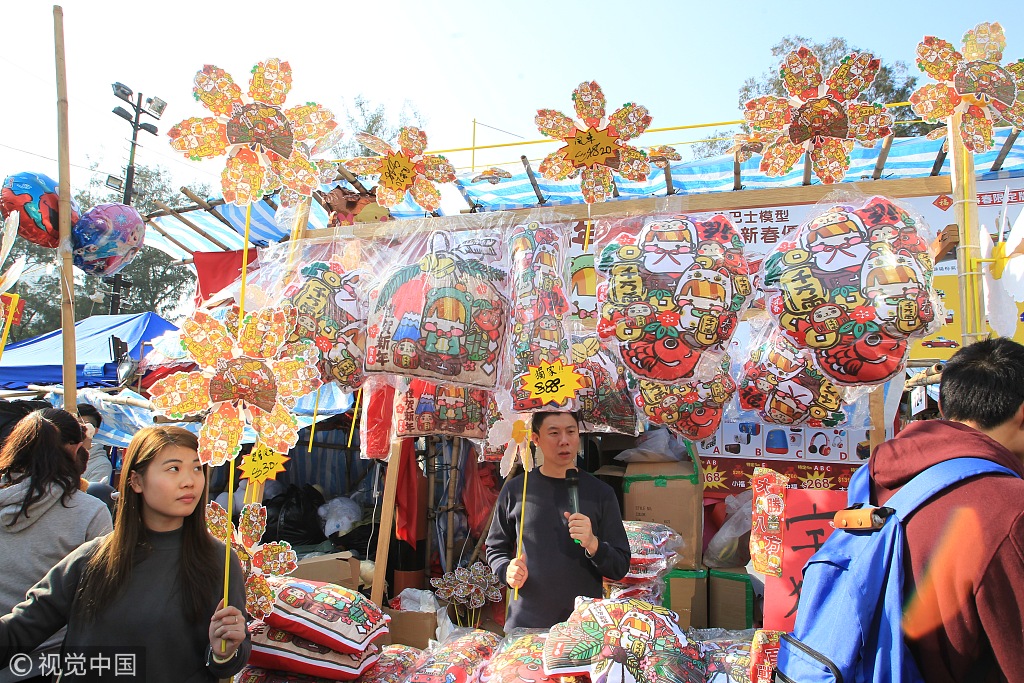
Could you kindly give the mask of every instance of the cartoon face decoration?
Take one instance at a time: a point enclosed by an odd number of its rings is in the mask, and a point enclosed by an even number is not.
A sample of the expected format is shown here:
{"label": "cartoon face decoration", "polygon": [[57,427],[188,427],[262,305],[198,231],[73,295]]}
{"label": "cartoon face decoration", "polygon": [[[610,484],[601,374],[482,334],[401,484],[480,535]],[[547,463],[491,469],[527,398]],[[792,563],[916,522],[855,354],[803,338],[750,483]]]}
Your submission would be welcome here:
{"label": "cartoon face decoration", "polygon": [[486,438],[486,421],[497,407],[490,392],[473,390],[467,391],[466,387],[438,385],[421,379],[406,380],[396,393],[394,407],[396,436],[402,437],[438,433],[469,438]]}
{"label": "cartoon face decoration", "polygon": [[715,433],[720,425],[724,405],[736,390],[736,386],[728,373],[730,358],[725,356],[714,377],[708,382],[693,381],[667,385],[640,380],[635,398],[636,405],[647,417],[650,422],[662,425],[690,440],[704,439]]}
{"label": "cartoon face decoration", "polygon": [[783,243],[765,260],[764,281],[769,311],[796,346],[811,349],[813,362],[824,376],[840,384],[877,384],[899,372],[905,363],[906,339],[925,334],[935,317],[931,288],[932,264],[919,221],[885,197],[873,197],[855,206],[836,206],[801,227],[790,241]]}
{"label": "cartoon face decoration", "polygon": [[610,237],[600,250],[597,271],[608,280],[598,287],[599,310],[598,335],[612,341],[626,368],[638,377],[657,382],[671,383],[690,377],[702,353],[709,350],[724,351],[751,293],[750,285],[740,237],[728,219],[720,214],[706,218],[686,216],[658,217],[639,227],[636,219],[624,219],[603,230]]}

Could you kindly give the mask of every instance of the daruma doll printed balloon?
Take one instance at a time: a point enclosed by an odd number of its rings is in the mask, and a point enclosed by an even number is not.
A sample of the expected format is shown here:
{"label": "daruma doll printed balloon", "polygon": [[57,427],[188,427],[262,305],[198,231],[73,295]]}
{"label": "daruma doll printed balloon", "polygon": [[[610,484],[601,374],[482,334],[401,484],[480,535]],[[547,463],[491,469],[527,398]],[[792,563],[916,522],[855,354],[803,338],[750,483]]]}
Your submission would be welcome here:
{"label": "daruma doll printed balloon", "polygon": [[[59,200],[56,182],[46,175],[28,172],[23,172],[7,176],[0,191],[0,213],[5,219],[12,211],[19,211],[20,219],[18,233],[27,240],[44,247],[57,248],[59,241]],[[72,199],[70,220],[72,226],[79,220],[80,212],[78,205]]]}
{"label": "daruma doll printed balloon", "polygon": [[88,210],[72,228],[73,264],[88,274],[99,276],[113,275],[121,270],[133,260],[142,248],[145,234],[145,223],[138,211],[131,207],[117,203],[108,203],[98,205]]}

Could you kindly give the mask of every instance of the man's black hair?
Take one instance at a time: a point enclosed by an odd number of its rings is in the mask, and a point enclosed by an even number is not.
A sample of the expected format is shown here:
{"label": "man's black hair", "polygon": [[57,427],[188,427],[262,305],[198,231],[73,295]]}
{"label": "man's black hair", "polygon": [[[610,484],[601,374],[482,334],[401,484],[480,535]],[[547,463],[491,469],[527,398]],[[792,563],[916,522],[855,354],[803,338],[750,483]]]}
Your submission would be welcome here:
{"label": "man's black hair", "polygon": [[95,420],[94,426],[98,429],[102,422],[102,417],[100,413],[93,405],[85,403],[81,403],[76,406],[77,412],[80,418],[87,418],[91,421]]}
{"label": "man's black hair", "polygon": [[532,433],[538,433],[545,419],[549,416],[566,414],[572,416],[576,421],[579,426],[581,423],[581,417],[578,412],[558,411],[540,411],[533,414],[532,425]]}
{"label": "man's black hair", "polygon": [[1008,421],[1024,403],[1024,346],[1006,338],[998,338],[977,342],[961,349],[946,363],[941,375],[940,394],[940,406],[943,417],[949,420],[972,423],[982,429],[992,429]]}

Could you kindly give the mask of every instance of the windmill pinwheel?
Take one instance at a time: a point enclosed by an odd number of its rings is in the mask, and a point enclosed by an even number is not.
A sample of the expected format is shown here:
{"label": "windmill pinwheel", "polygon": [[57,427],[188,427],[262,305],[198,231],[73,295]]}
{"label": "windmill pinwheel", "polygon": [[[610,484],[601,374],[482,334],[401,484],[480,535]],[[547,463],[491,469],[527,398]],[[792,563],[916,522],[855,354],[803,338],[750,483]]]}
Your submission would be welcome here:
{"label": "windmill pinwheel", "polygon": [[[0,267],[3,266],[12,248],[18,233],[19,219],[19,213],[12,211],[4,221],[0,241]],[[17,295],[14,295],[13,300],[8,302],[0,298],[0,358],[2,355],[10,328],[10,322],[16,311],[7,309],[9,305],[13,310],[17,305]],[[21,256],[14,261],[10,268],[0,276],[0,295],[7,293],[21,277],[25,267],[27,256]]]}
{"label": "windmill pinwheel", "polygon": [[994,125],[1002,119],[1017,128],[1024,128],[1024,60],[1000,66],[1005,45],[1004,31],[999,23],[981,23],[964,34],[962,52],[957,51],[950,42],[928,35],[917,47],[917,63],[921,71],[938,81],[918,88],[910,98],[913,111],[928,122],[946,122],[956,113],[962,113],[958,132],[966,148],[973,152],[986,152],[994,145]]}
{"label": "windmill pinwheel", "polygon": [[357,141],[380,156],[354,158],[342,164],[354,175],[380,175],[376,191],[377,203],[383,207],[393,207],[402,203],[408,193],[412,200],[426,211],[436,211],[440,206],[441,194],[433,183],[449,183],[455,180],[455,169],[444,156],[423,154],[427,146],[427,137],[425,132],[416,127],[408,126],[400,129],[396,149],[383,140],[367,133],[360,133],[355,136]]}
{"label": "windmill pinwheel", "polygon": [[759,169],[770,177],[788,174],[803,154],[808,152],[815,175],[825,184],[841,182],[850,166],[850,154],[856,141],[868,147],[891,133],[892,116],[882,104],[862,102],[856,99],[873,83],[881,63],[869,53],[852,53],[843,58],[827,78],[823,78],[819,58],[805,46],[787,54],[780,68],[780,74],[790,98],[768,95],[746,101],[744,117],[754,132],[766,140]]}
{"label": "windmill pinwheel", "polygon": [[633,103],[627,103],[606,118],[606,98],[597,82],[582,82],[573,92],[575,111],[581,121],[576,121],[561,112],[551,109],[539,109],[534,121],[542,134],[562,141],[566,144],[546,157],[539,168],[545,178],[556,180],[580,177],[581,189],[587,204],[603,202],[613,195],[613,170],[629,180],[640,182],[646,180],[650,170],[647,154],[626,142],[642,134],[651,124],[652,119],[646,107]]}
{"label": "windmill pinwheel", "polygon": [[263,195],[280,187],[308,197],[335,168],[327,162],[311,161],[311,154],[320,149],[316,144],[322,140],[335,141],[337,124],[331,111],[316,103],[306,103],[286,110],[282,109],[292,83],[291,67],[287,61],[269,59],[253,67],[247,97],[243,97],[240,88],[226,71],[212,65],[206,65],[195,76],[193,94],[213,116],[188,118],[169,130],[172,147],[194,161],[228,155],[221,183],[225,201],[243,206],[259,200]]}

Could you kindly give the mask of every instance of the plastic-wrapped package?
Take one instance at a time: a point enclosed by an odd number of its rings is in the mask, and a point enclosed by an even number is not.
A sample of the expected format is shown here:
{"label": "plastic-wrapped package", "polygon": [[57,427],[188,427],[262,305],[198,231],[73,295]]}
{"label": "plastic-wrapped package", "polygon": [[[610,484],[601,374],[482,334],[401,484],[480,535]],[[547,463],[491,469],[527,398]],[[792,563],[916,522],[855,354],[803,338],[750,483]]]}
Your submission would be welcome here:
{"label": "plastic-wrapped package", "polygon": [[576,393],[583,432],[612,432],[636,435],[639,427],[639,421],[629,391],[635,382],[609,350],[601,344],[596,334],[585,335],[578,333],[572,335],[572,357],[577,373],[583,377],[582,386]]}
{"label": "plastic-wrapped package", "polygon": [[568,620],[552,627],[544,644],[543,654],[544,672],[548,675],[588,675],[592,681],[615,680],[657,681],[670,680],[686,683],[704,683],[705,666],[700,648],[679,629],[676,614],[665,608],[641,601],[628,599],[593,600],[580,598]]}
{"label": "plastic-wrapped package", "polygon": [[387,261],[377,264],[379,276],[369,294],[365,371],[419,377],[438,382],[493,388],[499,380],[499,359],[504,347],[510,312],[507,290],[507,265],[502,228],[509,220],[501,214],[474,214],[472,218],[448,218],[448,225],[430,233],[415,232],[392,247]]}
{"label": "plastic-wrapped package", "polygon": [[811,349],[816,367],[830,380],[840,385],[873,385],[882,383],[904,371],[912,337],[927,335],[937,323],[932,285],[932,261],[927,249],[929,231],[925,222],[886,197],[877,196],[823,207],[823,212],[801,225],[794,235],[779,244],[762,265],[762,282],[767,294],[767,309],[798,347]]}
{"label": "plastic-wrapped package", "polygon": [[395,432],[398,437],[440,434],[481,440],[486,436],[489,417],[497,408],[492,392],[481,389],[444,383],[437,384],[421,379],[399,378],[394,401],[394,416]]}
{"label": "plastic-wrapped package", "polygon": [[768,423],[793,426],[809,422],[811,426],[832,427],[845,423],[844,403],[839,389],[813,366],[813,355],[809,350],[797,348],[782,330],[772,327],[764,338],[751,352],[739,378],[737,394],[741,410],[755,410],[761,420]]}
{"label": "plastic-wrapped package", "polygon": [[402,683],[435,683],[453,681],[467,683],[474,680],[478,669],[488,661],[500,642],[500,638],[492,632],[476,629],[456,629],[436,647],[427,650],[422,653],[414,668]]}
{"label": "plastic-wrapped package", "polygon": [[491,658],[479,671],[478,683],[575,683],[576,677],[547,676],[543,671],[543,649],[547,634],[546,630],[514,629],[504,638]]}
{"label": "plastic-wrapped package", "polygon": [[687,633],[688,637],[699,642],[702,648],[707,668],[707,683],[750,683],[751,650],[755,629],[736,631],[721,629],[706,629],[698,630],[690,629]]}
{"label": "plastic-wrapped package", "polygon": [[608,280],[597,287],[600,310],[598,333],[602,338],[612,340],[626,368],[638,377],[651,382],[670,384],[692,377],[704,352],[724,353],[742,312],[749,302],[752,292],[742,241],[726,216],[657,215],[644,218],[638,231],[639,218],[623,219],[618,228],[609,228],[609,240],[602,244],[596,268]]}
{"label": "plastic-wrapped package", "polygon": [[384,646],[375,665],[366,671],[357,679],[357,683],[396,683],[411,671],[422,652],[419,649],[404,645],[393,644]]}
{"label": "plastic-wrapped package", "polygon": [[633,399],[651,423],[663,425],[686,438],[694,441],[704,439],[715,433],[720,425],[725,404],[735,392],[736,386],[729,374],[730,357],[725,354],[716,374],[709,381],[691,380],[678,382],[672,385],[663,384],[641,379],[638,383],[638,390]]}
{"label": "plastic-wrapped package", "polygon": [[750,560],[750,538],[752,526],[752,513],[753,491],[749,489],[740,494],[727,496],[725,503],[727,511],[724,523],[711,539],[704,553],[703,562],[705,566],[719,568],[745,566]]}
{"label": "plastic-wrapped package", "polygon": [[625,521],[624,525],[631,552],[630,565],[627,574],[618,581],[604,580],[604,595],[609,598],[632,598],[657,603],[663,591],[663,576],[675,566],[677,552],[683,545],[683,540],[676,532],[666,525],[647,522]]}
{"label": "plastic-wrapped package", "polygon": [[361,506],[350,498],[342,497],[337,497],[330,500],[318,509],[318,514],[324,525],[324,532],[326,536],[336,535],[343,535],[347,533],[362,519],[363,511]]}
{"label": "plastic-wrapped package", "polygon": [[380,376],[370,376],[363,385],[362,410],[359,427],[360,451],[361,458],[384,460],[389,459],[392,444],[395,439],[394,421],[395,387]]}
{"label": "plastic-wrapped package", "polygon": [[554,402],[532,397],[528,388],[531,366],[540,366],[541,362],[570,364],[568,331],[566,325],[569,309],[566,293],[564,257],[568,250],[567,236],[562,225],[555,224],[546,219],[546,212],[537,212],[528,222],[514,226],[507,237],[511,266],[512,330],[506,341],[513,409],[519,412],[538,410],[567,409],[572,399]]}

